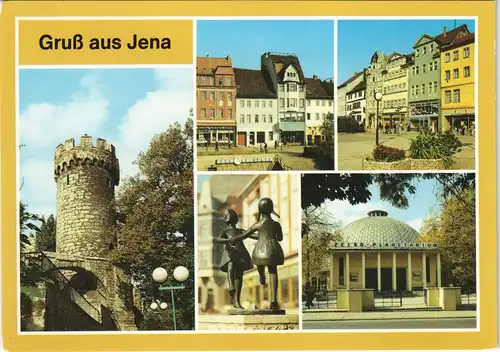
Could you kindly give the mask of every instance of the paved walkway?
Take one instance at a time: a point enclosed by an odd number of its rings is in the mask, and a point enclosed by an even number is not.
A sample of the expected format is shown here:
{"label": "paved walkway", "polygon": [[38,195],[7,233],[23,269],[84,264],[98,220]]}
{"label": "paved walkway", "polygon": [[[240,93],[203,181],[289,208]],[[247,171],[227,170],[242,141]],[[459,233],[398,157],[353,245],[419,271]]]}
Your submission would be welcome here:
{"label": "paved walkway", "polygon": [[379,330],[386,329],[397,330],[420,329],[475,329],[477,326],[477,318],[460,318],[438,319],[434,319],[393,319],[389,320],[385,319],[379,320],[367,320],[321,321],[305,321],[303,324],[303,329],[308,330],[320,329],[325,330],[344,330],[348,329]]}
{"label": "paved walkway", "polygon": [[315,170],[313,159],[302,157],[304,146],[285,146],[282,151],[281,149],[268,148],[268,153],[264,153],[258,148],[254,148],[250,147],[246,148],[240,148],[242,147],[227,149],[225,147],[217,152],[215,152],[212,147],[207,154],[205,148],[198,148],[197,155],[197,167],[198,171],[207,171],[211,165],[215,165],[215,161],[218,159],[232,159],[237,156],[244,157],[272,157],[276,154],[279,154],[285,165],[292,168],[294,170]]}
{"label": "paved walkway", "polygon": [[409,319],[443,319],[476,318],[476,311],[409,311],[373,312],[362,312],[358,313],[346,312],[333,312],[303,312],[302,319],[304,321],[327,321],[350,320],[386,320]]}
{"label": "paved walkway", "polygon": [[[363,159],[372,155],[373,150],[375,146],[376,135],[374,131],[366,131],[368,132],[355,134],[343,133],[338,133],[338,164],[339,170],[361,170],[361,164]],[[456,159],[451,169],[471,170],[475,169],[475,148],[473,136],[458,136],[463,144],[462,150],[455,155]],[[379,138],[379,142],[385,146],[408,150],[410,145],[410,139],[418,135],[418,132],[407,132],[401,135],[380,133]]]}

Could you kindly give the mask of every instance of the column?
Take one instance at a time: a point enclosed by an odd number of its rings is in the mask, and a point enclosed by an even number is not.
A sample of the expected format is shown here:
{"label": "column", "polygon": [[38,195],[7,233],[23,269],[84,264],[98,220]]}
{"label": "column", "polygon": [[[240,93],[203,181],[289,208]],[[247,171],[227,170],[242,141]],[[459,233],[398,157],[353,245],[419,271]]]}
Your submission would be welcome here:
{"label": "column", "polygon": [[424,252],[422,252],[422,279],[423,285],[422,285],[424,289],[427,287],[427,281],[426,264],[426,253]]}
{"label": "column", "polygon": [[331,257],[330,270],[330,288],[328,289],[333,290],[334,288],[334,272],[335,264],[334,266],[335,258],[334,254],[333,253]]}
{"label": "column", "polygon": [[380,252],[377,252],[377,289],[379,293],[381,290],[381,257]]}
{"label": "column", "polygon": [[412,291],[412,267],[411,256],[411,252],[408,252],[408,256],[407,273],[407,291],[410,292]]}
{"label": "column", "polygon": [[349,252],[346,252],[346,256],[345,271],[345,283],[346,289],[349,289],[350,287],[350,270],[349,265],[350,257]]}
{"label": "column", "polygon": [[361,259],[361,268],[362,284],[362,288],[364,289],[366,288],[365,271],[365,252],[362,252],[361,255],[362,255]]}
{"label": "column", "polygon": [[396,252],[393,252],[392,255],[392,291],[395,292],[397,291],[397,279],[396,260]]}
{"label": "column", "polygon": [[440,253],[437,253],[437,286],[440,287],[441,287],[441,264]]}

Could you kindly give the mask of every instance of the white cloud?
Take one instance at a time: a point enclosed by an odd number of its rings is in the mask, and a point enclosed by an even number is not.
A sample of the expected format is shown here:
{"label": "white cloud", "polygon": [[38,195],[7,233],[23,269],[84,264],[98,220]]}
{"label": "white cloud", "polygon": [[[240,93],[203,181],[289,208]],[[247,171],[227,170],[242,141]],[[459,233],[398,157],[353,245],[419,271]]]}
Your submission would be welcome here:
{"label": "white cloud", "polygon": [[381,203],[377,202],[365,203],[361,203],[353,206],[347,201],[330,201],[325,204],[327,209],[335,218],[335,220],[342,222],[342,226],[346,226],[352,222],[361,218],[366,217],[368,212],[374,210],[387,210],[386,206]]}
{"label": "white cloud", "polygon": [[83,131],[89,135],[98,131],[105,121],[108,114],[108,102],[101,94],[101,90],[99,84],[99,77],[94,74],[82,78],[79,89],[73,96],[70,101],[60,104],[55,104],[44,102],[29,105],[25,111],[21,112],[20,117],[20,134],[22,143],[31,148],[37,148],[52,147],[75,135],[80,135]]}
{"label": "white cloud", "polygon": [[30,196],[27,200],[29,212],[47,216],[56,212],[56,185],[53,176],[53,164],[52,160],[39,160],[32,158],[24,162],[21,166],[21,182],[23,182],[22,193]]}
{"label": "white cloud", "polygon": [[193,104],[192,69],[162,69],[155,71],[155,77],[159,84],[159,88],[152,92],[148,92],[145,97],[129,108],[125,116],[121,119],[122,123],[119,127],[119,137],[115,145],[120,159],[121,177],[130,176],[138,171],[137,166],[132,164],[139,152],[147,149],[150,141],[154,135],[167,130],[169,126],[175,122],[184,123]]}
{"label": "white cloud", "polygon": [[412,227],[419,232],[423,224],[424,220],[424,218],[420,218],[422,217],[418,218],[412,219],[406,222],[408,225]]}

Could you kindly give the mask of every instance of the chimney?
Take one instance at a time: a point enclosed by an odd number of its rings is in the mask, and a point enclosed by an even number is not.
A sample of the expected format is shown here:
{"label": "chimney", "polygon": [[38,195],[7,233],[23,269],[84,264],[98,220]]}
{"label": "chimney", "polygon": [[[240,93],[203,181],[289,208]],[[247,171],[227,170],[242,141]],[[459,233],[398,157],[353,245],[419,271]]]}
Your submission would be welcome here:
{"label": "chimney", "polygon": [[447,30],[445,25],[443,28],[443,37],[446,38]]}
{"label": "chimney", "polygon": [[317,75],[313,75],[313,79],[317,80],[318,78],[318,76]]}
{"label": "chimney", "polygon": [[229,65],[232,65],[231,57],[229,55],[225,57],[227,58],[226,59],[229,63]]}

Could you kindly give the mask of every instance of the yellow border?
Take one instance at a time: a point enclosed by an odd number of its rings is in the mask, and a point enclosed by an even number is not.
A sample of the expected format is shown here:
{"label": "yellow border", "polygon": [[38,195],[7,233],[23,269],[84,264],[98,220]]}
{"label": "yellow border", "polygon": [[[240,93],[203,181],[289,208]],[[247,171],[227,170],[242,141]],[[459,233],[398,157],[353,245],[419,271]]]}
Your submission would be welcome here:
{"label": "yellow border", "polygon": [[[495,103],[494,55],[495,1],[435,2],[421,1],[417,2],[339,1],[328,2],[312,1],[289,2],[285,1],[267,2],[253,1],[228,2],[224,1],[160,2],[60,2],[24,1],[20,2],[4,2],[1,17],[2,56],[1,127],[2,209],[2,236],[3,334],[4,348],[8,350],[186,350],[232,350],[236,349],[257,350],[281,349],[288,350],[308,349],[468,349],[491,348],[497,345],[497,300],[496,223]],[[482,153],[479,159],[479,184],[480,274],[480,332],[383,332],[346,332],[314,333],[308,332],[280,334],[273,333],[245,334],[169,334],[75,335],[16,335],[17,312],[16,305],[16,233],[16,159],[14,43],[14,16],[97,16],[106,16],[289,16],[479,16],[478,42],[479,50],[478,76],[479,80],[478,108],[479,149]]]}

